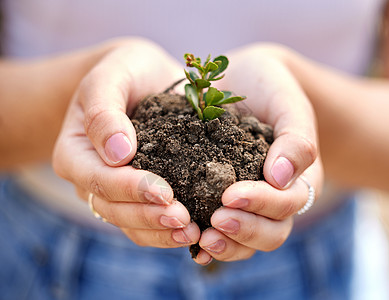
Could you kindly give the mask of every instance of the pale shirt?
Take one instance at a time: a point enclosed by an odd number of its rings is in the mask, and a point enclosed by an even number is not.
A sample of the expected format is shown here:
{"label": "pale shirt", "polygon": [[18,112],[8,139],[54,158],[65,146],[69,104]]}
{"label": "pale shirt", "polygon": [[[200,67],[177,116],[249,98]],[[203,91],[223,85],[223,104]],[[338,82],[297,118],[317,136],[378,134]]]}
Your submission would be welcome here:
{"label": "pale shirt", "polygon": [[288,46],[308,57],[345,71],[358,74],[364,72],[370,61],[376,34],[376,29],[383,0],[256,0],[230,1],[222,0],[204,1],[193,1],[171,0],[167,1],[145,0],[140,1],[126,0],[4,0],[5,54],[14,56],[29,57],[38,56],[65,51],[97,43],[103,40],[118,36],[139,35],[150,39],[161,45],[177,58],[182,59],[183,53],[190,51],[205,58],[211,50],[214,55],[225,52],[232,48],[254,42],[265,41],[280,43]]}

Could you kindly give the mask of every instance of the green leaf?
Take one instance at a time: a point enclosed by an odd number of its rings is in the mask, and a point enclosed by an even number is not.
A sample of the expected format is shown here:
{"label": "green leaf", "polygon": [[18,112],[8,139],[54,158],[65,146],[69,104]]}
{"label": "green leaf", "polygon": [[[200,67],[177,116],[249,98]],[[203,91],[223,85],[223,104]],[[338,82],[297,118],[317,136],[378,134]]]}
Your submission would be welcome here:
{"label": "green leaf", "polygon": [[199,100],[197,92],[195,87],[194,87],[190,84],[186,84],[185,87],[185,94],[187,99],[192,106],[196,111],[199,107]]}
{"label": "green leaf", "polygon": [[197,78],[196,80],[195,78],[195,83],[198,89],[201,89],[209,87],[211,84],[208,80],[200,79],[202,78]]}
{"label": "green leaf", "polygon": [[192,61],[192,67],[194,67],[198,69],[199,70],[204,70],[204,68],[198,63],[194,61],[193,63]]}
{"label": "green leaf", "polygon": [[191,64],[193,68],[194,67],[197,68],[200,72],[204,72],[204,68],[201,66],[202,65],[196,62],[192,62]]}
{"label": "green leaf", "polygon": [[184,70],[186,77],[191,83],[192,84],[194,85],[195,83],[195,81],[198,77],[196,73],[192,71],[189,71],[188,73],[188,71],[184,69]]}
{"label": "green leaf", "polygon": [[227,91],[221,91],[224,93],[224,97],[223,100],[228,98],[231,97],[232,93],[233,92]]}
{"label": "green leaf", "polygon": [[198,107],[196,111],[197,111],[197,112],[199,119],[203,121],[204,119],[203,113],[199,107]]}
{"label": "green leaf", "polygon": [[213,87],[210,87],[204,96],[204,99],[207,105],[212,105],[216,103],[224,98],[224,93],[220,91]]}
{"label": "green leaf", "polygon": [[213,104],[215,105],[219,105],[235,103],[243,100],[247,98],[245,97],[235,96],[233,97],[225,98],[216,103]]}
{"label": "green leaf", "polygon": [[216,71],[218,68],[218,64],[217,64],[213,62],[208,62],[205,66],[205,73]]}
{"label": "green leaf", "polygon": [[225,111],[223,108],[212,106],[208,106],[204,109],[203,114],[203,116],[205,120],[212,120],[217,118],[221,116]]}
{"label": "green leaf", "polygon": [[229,63],[229,62],[226,56],[221,55],[221,56],[216,57],[213,61],[214,63],[218,64],[218,68],[209,75],[209,78],[214,78],[220,74],[225,71]]}
{"label": "green leaf", "polygon": [[195,87],[190,84],[186,84],[185,87],[185,94],[187,99],[197,113],[200,120],[204,120],[203,114],[200,107],[199,106],[199,101],[197,92]]}
{"label": "green leaf", "polygon": [[216,81],[221,79],[224,78],[224,73],[222,76],[214,78],[208,78],[209,81]]}
{"label": "green leaf", "polygon": [[193,82],[198,78],[199,78],[198,74],[197,73],[193,71],[189,71],[190,78],[194,81]]}

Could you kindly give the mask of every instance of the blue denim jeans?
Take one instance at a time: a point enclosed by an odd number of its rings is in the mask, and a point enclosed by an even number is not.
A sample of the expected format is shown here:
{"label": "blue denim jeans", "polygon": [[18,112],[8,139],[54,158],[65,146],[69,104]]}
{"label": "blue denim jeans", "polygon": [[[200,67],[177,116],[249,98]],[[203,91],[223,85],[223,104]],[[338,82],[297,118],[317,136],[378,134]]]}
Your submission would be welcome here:
{"label": "blue denim jeans", "polygon": [[0,299],[34,299],[38,300],[55,299],[91,299],[95,300],[136,299],[269,299],[310,299],[349,299],[352,264],[354,205],[352,201],[348,201],[328,218],[304,231],[294,232],[282,247],[270,253],[257,252],[250,260],[227,263],[214,263],[206,267],[196,265],[191,259],[187,248],[171,249],[143,248],[137,246],[120,233],[104,233],[72,223],[44,207],[25,192],[10,179],[0,180]]}

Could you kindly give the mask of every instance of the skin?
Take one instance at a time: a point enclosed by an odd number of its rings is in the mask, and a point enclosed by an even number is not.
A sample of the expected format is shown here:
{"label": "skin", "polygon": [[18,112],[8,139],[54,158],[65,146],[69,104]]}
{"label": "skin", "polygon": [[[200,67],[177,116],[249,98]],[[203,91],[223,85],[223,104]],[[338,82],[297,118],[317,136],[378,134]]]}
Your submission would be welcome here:
{"label": "skin", "polygon": [[83,77],[104,55],[123,42],[118,40],[109,42],[75,52],[58,56],[32,60],[22,60],[0,59],[0,82],[1,98],[0,121],[0,165],[1,169],[12,169],[19,165],[38,162],[46,161],[51,157],[56,138],[61,127],[65,113],[73,93]]}
{"label": "skin", "polygon": [[[344,186],[376,188],[388,191],[389,159],[386,154],[389,149],[389,130],[385,116],[389,110],[389,82],[385,79],[372,79],[352,77],[311,61],[286,48],[276,45],[252,45],[230,53],[231,66],[222,87],[228,86],[239,94],[245,93],[249,99],[255,99],[261,96],[254,90],[249,89],[254,86],[256,81],[262,85],[263,79],[254,77],[259,71],[253,70],[254,83],[246,81],[247,86],[245,90],[241,89],[238,72],[235,78],[233,69],[242,67],[250,69],[263,68],[262,57],[274,58],[290,71],[310,101],[317,115],[318,125],[318,131],[320,138],[320,152],[323,158],[326,176]],[[200,244],[210,256],[222,260],[233,260],[242,258],[241,253],[245,259],[255,252],[246,250],[243,246],[266,251],[272,249],[255,246],[255,238],[265,224],[258,224],[255,231],[246,229],[243,224],[251,216],[236,216],[236,212],[229,210],[232,193],[240,194],[243,183],[237,183],[226,190],[222,199],[224,207],[215,212],[212,218],[212,225],[217,228],[221,221],[231,218],[241,221],[241,229],[233,234],[211,229],[205,232],[200,239]],[[262,187],[250,189],[253,196],[244,197],[250,200],[248,204],[243,210],[267,217],[267,222],[278,220],[286,222],[288,218],[279,214],[271,215],[260,210],[264,205],[258,202],[264,196]],[[316,187],[320,178],[313,170],[315,164],[306,170],[310,182]],[[268,169],[270,165],[268,156],[265,166],[265,176],[267,181],[272,183]],[[259,110],[256,116],[270,123],[266,110],[262,116]],[[293,189],[299,181],[295,181],[289,188],[277,191],[281,194]],[[204,262],[208,257],[203,253],[198,261]],[[211,249],[207,249],[207,245],[218,245]],[[276,196],[272,199],[282,199]],[[267,241],[262,238],[256,240]],[[269,72],[265,75],[271,76]],[[247,236],[251,237],[246,241]],[[252,61],[261,63],[256,64]]]}
{"label": "skin", "polygon": [[[222,199],[224,206],[213,214],[211,221],[214,227],[201,235],[196,224],[191,223],[187,210],[179,203],[173,200],[173,193],[167,183],[160,179],[160,185],[151,187],[146,191],[137,190],[144,176],[157,176],[126,166],[135,154],[136,138],[134,129],[126,116],[145,95],[161,91],[172,82],[183,77],[182,66],[155,44],[141,39],[126,39],[110,42],[63,56],[27,62],[3,60],[0,65],[2,99],[1,103],[0,160],[3,169],[11,169],[22,163],[33,163],[45,160],[53,153],[52,159],[55,172],[74,184],[80,197],[86,201],[90,192],[94,194],[93,202],[95,210],[109,222],[117,226],[137,245],[168,248],[186,246],[199,241],[203,249],[195,261],[200,264],[208,264],[212,258],[225,261],[248,259],[256,250],[271,251],[282,245],[293,227],[293,215],[304,205],[307,198],[307,187],[299,177],[302,173],[320,194],[323,178],[323,173],[318,143],[318,131],[321,140],[320,153],[324,159],[327,173],[345,184],[371,186],[388,189],[383,179],[387,178],[388,162],[382,153],[388,153],[389,141],[378,139],[389,136],[381,126],[385,121],[384,112],[387,105],[383,99],[389,96],[389,84],[384,80],[356,79],[326,68],[302,57],[288,49],[274,45],[251,45],[228,54],[231,62],[226,78],[220,82],[220,87],[248,96],[247,104],[255,115],[275,128],[275,142],[270,149],[264,168],[266,182],[239,182],[226,189]],[[367,150],[357,146],[365,136],[355,134],[363,132],[378,136]],[[369,118],[370,122],[356,122],[370,110],[381,112]],[[241,78],[241,69],[246,69],[250,77]],[[366,154],[375,162],[370,167]],[[343,137],[353,129],[343,144]],[[339,84],[341,89],[327,88]],[[361,165],[356,166],[355,159],[360,159]],[[334,154],[334,145],[341,150]],[[61,122],[62,128],[56,141]],[[346,149],[353,149],[352,156]],[[344,160],[345,153],[351,156]],[[23,89],[18,88],[23,81]],[[366,172],[358,172],[365,167]],[[166,189],[161,194],[161,186]]]}
{"label": "skin", "polygon": [[[318,112],[319,132],[321,139],[321,149],[328,176],[346,186],[355,187],[365,187],[376,188],[387,191],[389,190],[388,178],[389,174],[389,158],[387,154],[389,147],[389,128],[386,120],[389,109],[389,85],[387,79],[377,79],[353,78],[344,74],[340,74],[330,69],[311,62],[292,52],[286,62],[301,84],[312,102],[314,109]],[[309,78],[308,74],[315,74],[320,81]]]}
{"label": "skin", "polygon": [[[236,260],[250,257],[257,250],[270,251],[280,246],[286,239],[292,228],[294,214],[304,205],[307,197],[307,185],[297,178],[304,171],[319,192],[322,180],[321,164],[317,154],[317,139],[314,112],[308,100],[290,72],[280,63],[266,54],[260,57],[258,63],[266,66],[261,74],[255,74],[253,69],[253,82],[240,81],[242,88],[249,92],[249,87],[255,83],[256,75],[269,82],[267,90],[253,88],[254,97],[262,100],[251,104],[253,109],[258,104],[268,112],[266,121],[274,126],[276,141],[270,149],[265,166],[267,182],[242,182],[228,189],[223,197],[226,207],[214,214],[212,221],[216,229],[207,231],[202,237],[196,224],[191,223],[188,213],[181,203],[172,200],[174,192],[170,190],[164,198],[159,186],[151,186],[146,192],[137,190],[143,178],[153,176],[148,172],[134,169],[126,165],[135,154],[136,144],[135,131],[124,112],[132,110],[136,103],[147,94],[164,89],[168,84],[182,77],[182,67],[155,45],[143,41],[119,48],[104,57],[83,79],[72,100],[54,151],[53,165],[59,175],[76,184],[81,198],[86,199],[91,191],[95,195],[93,201],[95,210],[109,222],[119,227],[135,243],[142,246],[167,247],[179,247],[199,242],[207,251],[211,246],[212,251],[201,253],[198,263],[205,264],[211,259],[209,252],[219,252],[211,255],[221,260]],[[293,172],[284,179],[282,186],[274,179],[274,167],[280,157],[289,162]],[[236,202],[242,198],[255,202],[239,209]],[[239,221],[238,232],[227,232],[226,227]],[[271,84],[279,73],[284,74],[283,81],[277,85]],[[212,246],[214,242],[224,244],[226,248],[221,251]],[[120,156],[110,148],[120,149]],[[232,65],[231,74],[238,73]],[[288,189],[282,188],[290,181]],[[277,110],[271,106],[283,108]],[[165,189],[171,188],[165,183]],[[289,95],[286,100],[282,95]],[[241,64],[237,61],[236,68]]]}

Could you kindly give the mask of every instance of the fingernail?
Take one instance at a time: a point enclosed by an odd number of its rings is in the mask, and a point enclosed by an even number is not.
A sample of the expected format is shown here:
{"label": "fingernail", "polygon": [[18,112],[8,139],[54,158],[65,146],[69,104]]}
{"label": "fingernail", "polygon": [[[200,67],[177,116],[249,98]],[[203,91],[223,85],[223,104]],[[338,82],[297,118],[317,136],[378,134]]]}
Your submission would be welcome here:
{"label": "fingernail", "polygon": [[121,161],[127,157],[130,153],[132,149],[132,146],[127,136],[122,133],[117,133],[113,135],[107,140],[107,141],[105,145],[105,152],[108,158],[111,162],[115,164]]}
{"label": "fingernail", "polygon": [[178,218],[174,217],[170,217],[168,216],[162,215],[160,219],[160,223],[164,226],[168,228],[178,229],[179,228],[184,228],[185,226],[185,224],[181,222]]}
{"label": "fingernail", "polygon": [[245,198],[236,198],[231,201],[224,204],[224,206],[226,206],[232,208],[243,208],[248,206],[249,202],[249,200]]}
{"label": "fingernail", "polygon": [[192,242],[187,236],[185,233],[182,229],[177,229],[179,230],[174,230],[172,233],[172,237],[177,243],[184,244],[188,244]]}
{"label": "fingernail", "polygon": [[203,248],[209,251],[216,253],[220,253],[225,250],[226,244],[227,243],[223,240],[219,240],[214,243],[204,247]]}
{"label": "fingernail", "polygon": [[206,251],[200,251],[195,260],[203,266],[205,266],[211,263],[213,259]]}
{"label": "fingernail", "polygon": [[163,205],[168,205],[171,204],[160,195],[158,194],[153,194],[149,192],[144,192],[144,198],[148,201],[154,204]]}
{"label": "fingernail", "polygon": [[290,161],[286,158],[282,157],[279,157],[275,162],[271,170],[271,174],[274,179],[278,184],[280,187],[284,187],[288,184],[292,177],[294,173],[294,167]]}
{"label": "fingernail", "polygon": [[234,234],[238,232],[240,228],[240,224],[237,220],[233,219],[227,219],[227,220],[220,223],[215,226],[215,228],[223,232],[227,233]]}

